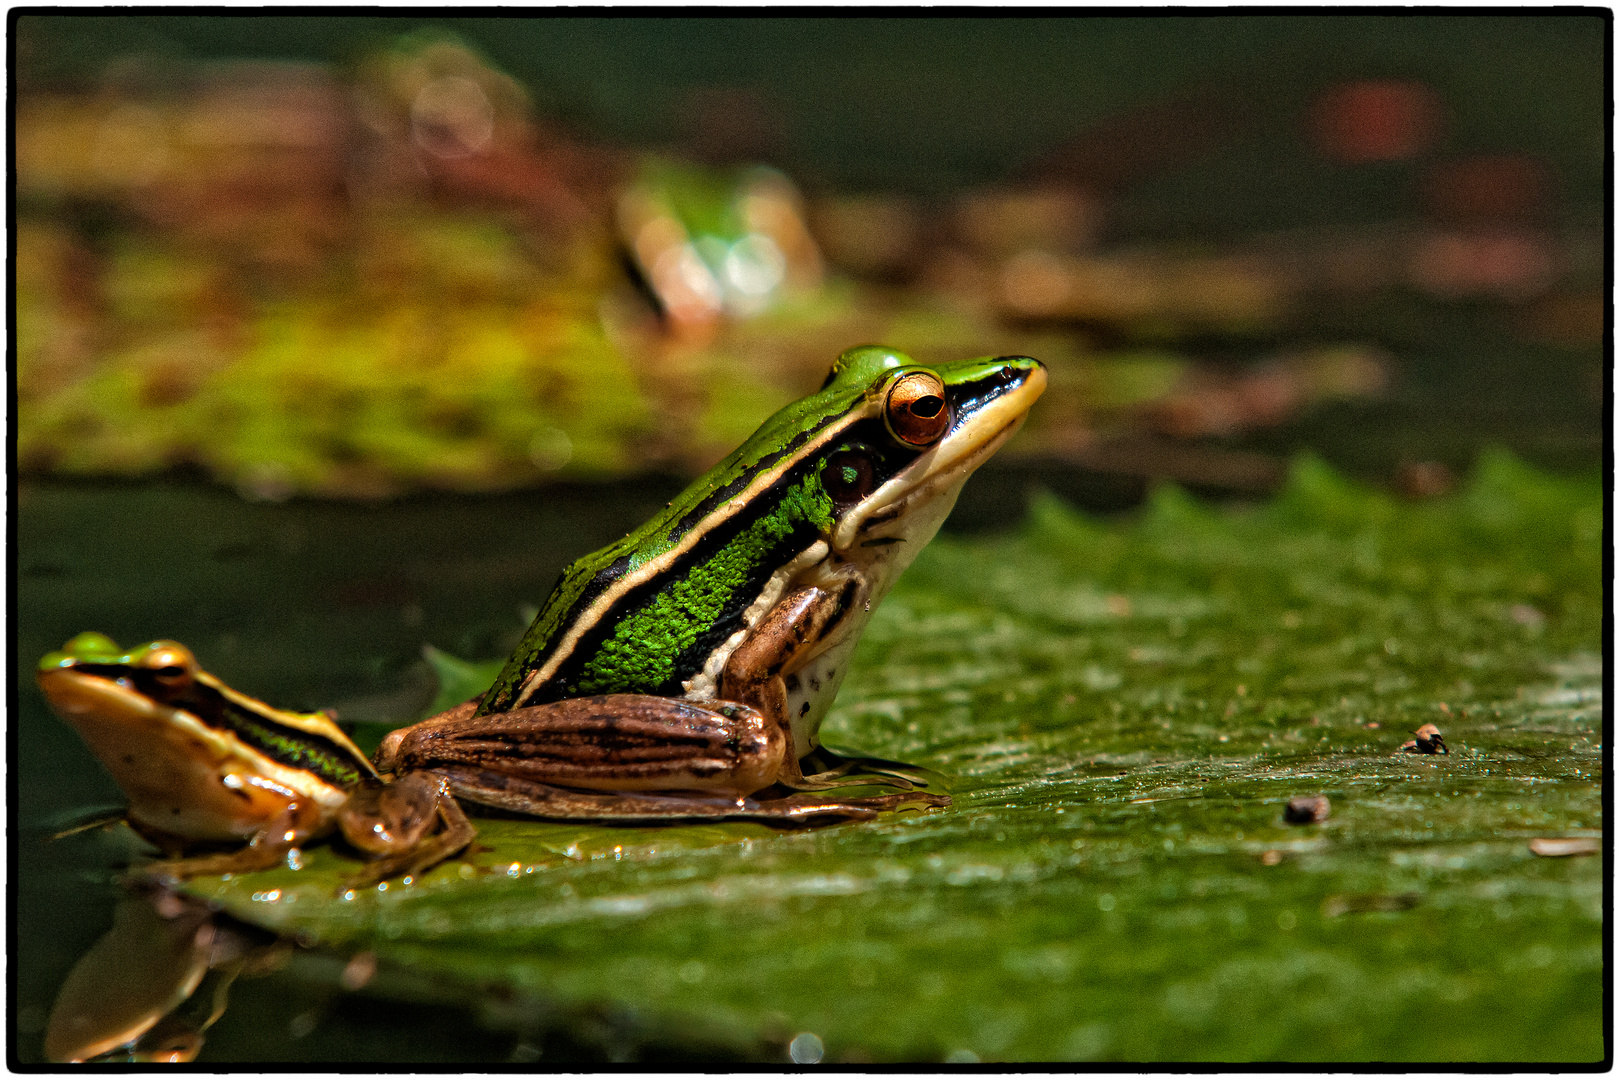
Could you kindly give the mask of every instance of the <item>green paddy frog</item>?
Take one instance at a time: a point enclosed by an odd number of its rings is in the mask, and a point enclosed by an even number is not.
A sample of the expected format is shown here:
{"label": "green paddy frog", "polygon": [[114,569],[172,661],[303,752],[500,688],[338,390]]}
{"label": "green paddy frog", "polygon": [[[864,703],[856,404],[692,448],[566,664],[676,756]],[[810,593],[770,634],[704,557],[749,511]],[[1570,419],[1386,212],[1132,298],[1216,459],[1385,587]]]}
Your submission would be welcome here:
{"label": "green paddy frog", "polygon": [[440,778],[407,774],[387,783],[327,713],[306,714],[277,709],[232,689],[199,667],[189,649],[173,641],[156,641],[126,652],[104,635],[84,632],[40,660],[36,679],[54,710],[75,728],[129,798],[128,821],[139,832],[171,855],[197,843],[247,844],[237,851],[161,863],[161,873],[172,878],[262,869],[299,858],[295,852],[310,840],[339,829],[350,844],[374,859],[366,871],[346,884],[359,885],[403,873],[418,873],[464,848],[475,832]]}
{"label": "green paddy frog", "polygon": [[[379,768],[432,771],[461,799],[540,817],[652,822],[698,818],[747,818],[774,821],[867,817],[904,802],[947,803],[886,763],[841,758],[819,747],[818,733],[872,610],[945,519],[967,477],[1015,432],[1046,385],[1045,368],[1028,357],[983,358],[926,368],[885,347],[865,346],[838,356],[820,391],[779,411],[742,445],[635,532],[569,566],[496,681],[482,697],[386,737],[376,758]],[[857,768],[898,793],[854,798],[820,794],[850,783]]]}

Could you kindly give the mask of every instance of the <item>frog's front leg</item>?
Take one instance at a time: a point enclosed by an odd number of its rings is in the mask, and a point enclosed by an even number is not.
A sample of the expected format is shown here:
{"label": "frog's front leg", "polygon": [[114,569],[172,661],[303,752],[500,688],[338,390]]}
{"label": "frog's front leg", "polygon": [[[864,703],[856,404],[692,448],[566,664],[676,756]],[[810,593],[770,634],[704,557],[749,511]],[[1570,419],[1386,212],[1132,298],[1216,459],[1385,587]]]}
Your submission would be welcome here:
{"label": "frog's front leg", "polygon": [[165,860],[148,864],[135,871],[136,876],[173,883],[193,877],[252,872],[279,866],[290,851],[301,846],[322,833],[330,820],[320,808],[307,801],[288,803],[270,822],[256,832],[246,847],[227,853]]}
{"label": "frog's front leg", "polygon": [[746,703],[765,715],[782,734],[788,748],[776,778],[787,787],[811,790],[823,784],[805,779],[798,761],[784,675],[811,659],[842,614],[860,599],[860,582],[853,580],[837,591],[807,585],[788,594],[753,627],[748,636],[728,657],[721,677],[721,696],[727,700]]}
{"label": "frog's front leg", "polygon": [[[729,656],[722,675],[721,694],[727,700],[747,703],[772,719],[792,748],[796,747],[785,676],[795,673],[836,642],[835,635],[849,614],[868,599],[864,581],[851,577],[831,588],[807,585],[788,594],[752,629],[747,639]],[[828,769],[806,777],[798,754],[791,749],[784,758],[777,781],[794,790],[820,791],[856,783],[876,783],[908,790],[918,786],[913,778],[894,770],[895,763],[874,759],[846,758],[818,747],[810,737],[806,759],[828,764]],[[874,775],[841,784],[832,781],[856,769]]]}

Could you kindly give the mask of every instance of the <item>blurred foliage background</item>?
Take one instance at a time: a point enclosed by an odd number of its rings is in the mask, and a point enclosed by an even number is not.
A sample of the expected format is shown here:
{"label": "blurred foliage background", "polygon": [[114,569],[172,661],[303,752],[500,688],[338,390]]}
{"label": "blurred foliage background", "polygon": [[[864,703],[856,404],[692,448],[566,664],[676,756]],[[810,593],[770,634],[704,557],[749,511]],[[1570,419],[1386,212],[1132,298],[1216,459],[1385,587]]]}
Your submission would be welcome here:
{"label": "blurred foliage background", "polygon": [[[1599,859],[1537,859],[1525,839],[1601,837],[1601,566],[1609,20],[1602,14],[1167,16],[990,19],[602,18],[25,15],[13,17],[18,670],[80,630],[185,640],[211,671],[266,700],[382,726],[420,715],[436,688],[423,643],[480,661],[506,653],[565,562],[633,527],[858,342],[886,342],[926,361],[1023,351],[1048,363],[1053,383],[1024,430],[970,483],[947,529],[875,621],[829,732],[954,773],[960,812],[793,836],[664,830],[643,850],[603,829],[585,836],[604,861],[564,865],[562,827],[483,821],[489,842],[549,871],[505,886],[395,892],[379,911],[571,913],[574,898],[681,896],[743,874],[774,907],[702,902],[671,924],[605,905],[577,935],[479,936],[476,964],[435,931],[269,904],[255,881],[205,883],[246,919],[307,935],[283,971],[238,985],[200,1060],[787,1061],[798,1030],[825,1035],[827,1059],[1593,1059],[1601,1054],[1602,881]],[[118,790],[27,684],[13,770],[20,816],[14,1060],[35,1062],[57,990],[111,921],[128,847],[106,830],[47,842]],[[1336,815],[1320,833],[1282,824],[1285,798],[1331,792]],[[1444,723],[1454,757],[1391,754],[1421,719]],[[1252,511],[1201,509],[1164,482],[1227,501],[1272,500]],[[793,962],[792,992],[761,1000],[779,954]],[[1115,511],[1148,502],[1138,517],[1101,524],[1067,510]],[[792,892],[854,875],[850,897]],[[914,923],[955,927],[938,949]]]}
{"label": "blurred foliage background", "polygon": [[1270,491],[1282,477],[1279,452],[1312,445],[1348,468],[1420,491],[1443,488],[1487,441],[1561,468],[1595,465],[1602,372],[1603,20],[1592,16],[1339,16],[1086,19],[444,19],[29,15],[17,20],[18,456],[26,475],[132,476],[196,468],[256,499],[308,493],[372,499],[421,489],[490,491],[652,472],[691,474],[721,456],[773,408],[806,392],[841,347],[876,339],[934,361],[969,353],[1030,352],[1053,365],[1054,391],[1010,455],[1101,502],[1135,499],[1154,476],[1230,491]]}

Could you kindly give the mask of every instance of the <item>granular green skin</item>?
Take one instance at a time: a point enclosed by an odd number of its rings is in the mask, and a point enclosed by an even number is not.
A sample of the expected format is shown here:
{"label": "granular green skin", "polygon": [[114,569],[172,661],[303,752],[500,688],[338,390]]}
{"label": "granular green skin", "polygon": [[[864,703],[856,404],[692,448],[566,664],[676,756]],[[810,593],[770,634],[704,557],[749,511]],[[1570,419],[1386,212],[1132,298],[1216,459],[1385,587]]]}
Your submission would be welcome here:
{"label": "granular green skin", "polygon": [[223,716],[223,722],[251,745],[260,748],[281,764],[313,772],[327,782],[344,789],[358,784],[362,778],[361,771],[353,761],[315,745],[309,740],[287,734],[260,722],[244,711],[228,708]]}
{"label": "granular green skin", "polygon": [[602,644],[568,692],[577,695],[601,693],[652,692],[676,676],[676,659],[713,625],[740,589],[746,589],[757,576],[761,560],[806,523],[825,533],[833,524],[832,503],[822,490],[817,469],[784,496],[776,511],[760,519],[711,559],[659,592],[648,605],[618,623],[612,636]]}

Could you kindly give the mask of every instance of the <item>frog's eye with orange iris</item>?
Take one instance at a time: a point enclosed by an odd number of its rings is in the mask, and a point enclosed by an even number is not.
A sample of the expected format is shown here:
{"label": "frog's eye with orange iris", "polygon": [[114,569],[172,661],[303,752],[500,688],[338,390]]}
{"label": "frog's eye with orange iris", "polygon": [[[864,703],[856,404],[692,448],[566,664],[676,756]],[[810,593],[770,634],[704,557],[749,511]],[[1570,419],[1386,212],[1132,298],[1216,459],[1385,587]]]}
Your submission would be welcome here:
{"label": "frog's eye with orange iris", "polygon": [[159,641],[149,644],[140,659],[140,664],[160,690],[172,694],[178,694],[189,688],[195,679],[196,661],[191,651],[179,643],[171,641]]}
{"label": "frog's eye with orange iris", "polygon": [[885,422],[889,432],[903,445],[918,448],[930,446],[940,440],[951,426],[951,416],[943,382],[933,372],[914,371],[899,377],[889,389],[884,410]]}

